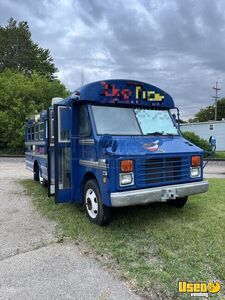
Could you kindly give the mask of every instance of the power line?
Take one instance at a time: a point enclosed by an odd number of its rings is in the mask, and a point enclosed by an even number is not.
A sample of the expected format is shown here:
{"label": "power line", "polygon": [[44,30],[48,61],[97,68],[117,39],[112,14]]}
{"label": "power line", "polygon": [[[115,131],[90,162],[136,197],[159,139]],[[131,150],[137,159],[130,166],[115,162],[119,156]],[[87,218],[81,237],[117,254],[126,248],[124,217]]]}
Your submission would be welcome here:
{"label": "power line", "polygon": [[213,88],[215,91],[215,96],[212,97],[215,99],[215,122],[217,119],[217,102],[219,98],[218,95],[218,91],[222,89],[218,88],[218,81],[216,81],[216,86],[213,87]]}

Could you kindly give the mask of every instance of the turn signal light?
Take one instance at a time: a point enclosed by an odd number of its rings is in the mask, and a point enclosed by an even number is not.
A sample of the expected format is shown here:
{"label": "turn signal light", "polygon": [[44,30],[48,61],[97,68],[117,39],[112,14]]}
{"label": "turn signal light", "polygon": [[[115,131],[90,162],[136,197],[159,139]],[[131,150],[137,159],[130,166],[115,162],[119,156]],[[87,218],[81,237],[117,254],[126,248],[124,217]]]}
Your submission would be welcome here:
{"label": "turn signal light", "polygon": [[120,167],[122,172],[129,172],[133,171],[133,161],[131,160],[122,160],[121,163]]}
{"label": "turn signal light", "polygon": [[192,167],[200,166],[201,164],[201,157],[199,156],[192,156],[192,162],[191,163]]}

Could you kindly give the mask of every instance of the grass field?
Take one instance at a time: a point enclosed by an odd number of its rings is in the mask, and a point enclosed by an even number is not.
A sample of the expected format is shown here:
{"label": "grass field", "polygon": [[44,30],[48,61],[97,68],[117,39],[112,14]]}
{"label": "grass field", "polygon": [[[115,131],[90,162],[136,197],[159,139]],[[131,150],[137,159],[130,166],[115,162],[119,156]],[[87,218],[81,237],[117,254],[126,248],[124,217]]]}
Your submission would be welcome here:
{"label": "grass field", "polygon": [[214,157],[216,159],[225,159],[225,152],[223,151],[216,151]]}
{"label": "grass field", "polygon": [[16,156],[20,155],[18,156],[23,155],[24,157],[24,152],[23,148],[22,150],[16,150],[4,149],[0,149],[0,156]]}
{"label": "grass field", "polygon": [[[162,295],[163,299],[200,299],[190,297],[190,295],[177,295],[178,279],[196,281],[218,280],[224,284],[225,270],[225,181],[221,179],[211,179],[210,184],[210,189],[208,193],[191,197],[185,208],[179,209],[163,204],[157,204],[140,207],[132,207],[124,209],[118,209],[114,211],[114,220],[106,227],[100,227],[89,222],[84,213],[77,205],[54,205],[54,198],[47,198],[47,190],[35,182],[28,180],[22,182],[28,194],[32,194],[35,205],[48,217],[57,221],[60,237],[66,236],[83,242],[97,254],[107,255],[109,259],[104,261],[110,268],[119,270],[121,274],[131,282],[133,286],[147,295],[149,290]],[[222,292],[209,299],[224,299],[224,285],[222,285]]]}

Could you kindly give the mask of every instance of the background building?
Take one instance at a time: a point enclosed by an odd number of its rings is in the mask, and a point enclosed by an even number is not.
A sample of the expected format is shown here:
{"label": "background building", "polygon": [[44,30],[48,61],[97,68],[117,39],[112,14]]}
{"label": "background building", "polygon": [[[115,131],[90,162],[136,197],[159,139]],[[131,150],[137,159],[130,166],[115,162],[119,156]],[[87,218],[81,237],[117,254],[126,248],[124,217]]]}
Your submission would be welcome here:
{"label": "background building", "polygon": [[211,121],[207,122],[189,123],[184,124],[180,124],[181,131],[185,132],[186,131],[194,132],[202,138],[208,141],[209,141],[210,136],[214,136],[216,139],[216,150],[221,151],[225,151],[225,121]]}

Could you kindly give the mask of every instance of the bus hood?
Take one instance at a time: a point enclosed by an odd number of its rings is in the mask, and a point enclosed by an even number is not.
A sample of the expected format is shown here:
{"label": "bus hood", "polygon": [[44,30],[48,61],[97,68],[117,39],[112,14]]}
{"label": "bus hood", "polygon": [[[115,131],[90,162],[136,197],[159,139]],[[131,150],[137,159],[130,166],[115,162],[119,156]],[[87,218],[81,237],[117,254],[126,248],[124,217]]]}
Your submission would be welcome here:
{"label": "bus hood", "polygon": [[113,139],[117,144],[117,148],[115,152],[111,153],[112,154],[121,156],[140,155],[156,155],[165,153],[166,154],[174,154],[191,153],[195,152],[202,154],[203,150],[180,136],[171,136],[173,137],[165,136],[156,136],[152,137],[148,136],[149,137],[129,137],[123,138],[119,137]]}

